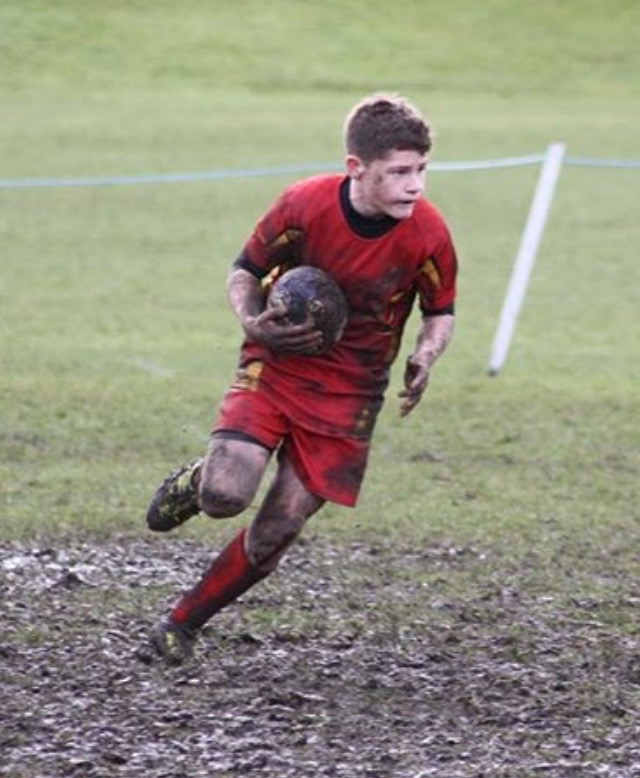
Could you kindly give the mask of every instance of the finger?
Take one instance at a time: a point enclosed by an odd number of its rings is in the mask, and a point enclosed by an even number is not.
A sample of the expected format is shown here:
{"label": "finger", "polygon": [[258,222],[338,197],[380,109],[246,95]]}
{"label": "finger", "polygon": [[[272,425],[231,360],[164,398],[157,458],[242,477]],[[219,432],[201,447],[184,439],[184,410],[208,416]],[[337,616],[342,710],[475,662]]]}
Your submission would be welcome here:
{"label": "finger", "polygon": [[299,324],[290,324],[288,327],[289,334],[296,336],[301,336],[313,333],[317,333],[322,335],[321,331],[317,329],[315,322],[310,316],[305,321]]}
{"label": "finger", "polygon": [[282,322],[282,320],[287,318],[287,310],[285,306],[280,304],[274,304],[267,307],[259,316],[261,324],[265,324]]}
{"label": "finger", "polygon": [[284,330],[273,334],[272,341],[273,345],[279,350],[284,350],[295,353],[299,353],[311,351],[313,352],[321,350],[324,344],[324,338],[321,332],[317,330],[313,330],[309,332],[291,332],[291,328],[285,328]]}
{"label": "finger", "polygon": [[420,396],[426,391],[429,381],[429,373],[425,371],[421,371],[410,382],[405,385],[406,390],[410,393],[418,394]]}
{"label": "finger", "polygon": [[402,400],[400,407],[400,415],[405,416],[413,410],[419,404],[424,392],[424,388],[406,388],[397,394]]}
{"label": "finger", "polygon": [[419,398],[408,398],[400,404],[400,416],[403,417],[407,416],[416,406],[419,402]]}

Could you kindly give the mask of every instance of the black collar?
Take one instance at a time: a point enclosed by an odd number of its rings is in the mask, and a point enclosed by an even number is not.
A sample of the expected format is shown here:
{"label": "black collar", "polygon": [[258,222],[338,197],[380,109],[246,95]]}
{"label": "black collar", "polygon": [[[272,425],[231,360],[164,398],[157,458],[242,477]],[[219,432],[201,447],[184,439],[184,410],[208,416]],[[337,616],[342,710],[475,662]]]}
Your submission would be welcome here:
{"label": "black collar", "polygon": [[340,186],[340,202],[342,210],[351,229],[359,236],[365,238],[377,238],[386,234],[398,224],[399,221],[389,216],[385,216],[378,218],[368,218],[357,212],[352,206],[349,195],[350,181],[350,177],[345,177]]}

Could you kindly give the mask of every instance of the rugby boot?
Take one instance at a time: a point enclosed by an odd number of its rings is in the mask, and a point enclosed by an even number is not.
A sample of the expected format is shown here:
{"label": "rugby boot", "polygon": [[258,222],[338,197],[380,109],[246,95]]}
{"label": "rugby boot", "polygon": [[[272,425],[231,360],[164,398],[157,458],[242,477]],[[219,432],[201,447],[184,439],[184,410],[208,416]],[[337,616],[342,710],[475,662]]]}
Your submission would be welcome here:
{"label": "rugby boot", "polygon": [[146,518],[148,527],[154,532],[167,532],[179,526],[200,512],[197,490],[197,480],[203,461],[199,459],[180,468],[169,475],[157,489],[148,510]]}
{"label": "rugby boot", "polygon": [[196,637],[195,633],[179,625],[167,621],[157,626],[153,631],[150,637],[150,645],[157,656],[169,665],[180,665],[192,658],[194,651]]}

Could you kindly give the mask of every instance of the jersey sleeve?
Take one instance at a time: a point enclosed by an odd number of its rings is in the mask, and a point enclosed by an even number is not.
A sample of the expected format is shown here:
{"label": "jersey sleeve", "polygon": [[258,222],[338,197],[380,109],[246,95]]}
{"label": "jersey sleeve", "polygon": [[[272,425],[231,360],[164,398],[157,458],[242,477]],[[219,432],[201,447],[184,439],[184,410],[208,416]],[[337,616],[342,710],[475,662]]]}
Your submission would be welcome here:
{"label": "jersey sleeve", "polygon": [[455,248],[450,234],[447,228],[443,226],[442,235],[422,265],[418,283],[419,302],[422,314],[426,316],[432,315],[453,314],[455,306],[458,263]]}
{"label": "jersey sleeve", "polygon": [[295,217],[290,189],[286,189],[264,215],[260,218],[236,262],[260,278],[265,277],[277,267],[291,267],[301,263],[302,242],[304,233],[299,219]]}

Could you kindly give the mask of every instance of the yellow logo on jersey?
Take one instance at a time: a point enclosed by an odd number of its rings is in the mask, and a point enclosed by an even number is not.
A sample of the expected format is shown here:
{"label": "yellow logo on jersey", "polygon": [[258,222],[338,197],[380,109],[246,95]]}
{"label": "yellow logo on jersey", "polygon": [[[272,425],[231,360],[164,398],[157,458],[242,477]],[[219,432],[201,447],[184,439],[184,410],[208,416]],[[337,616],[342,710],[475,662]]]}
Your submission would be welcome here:
{"label": "yellow logo on jersey", "polygon": [[439,289],[442,285],[442,279],[438,268],[433,259],[430,258],[422,265],[421,272],[427,276],[433,285],[435,287]]}

